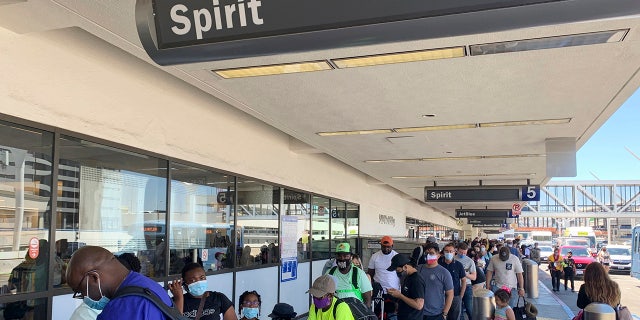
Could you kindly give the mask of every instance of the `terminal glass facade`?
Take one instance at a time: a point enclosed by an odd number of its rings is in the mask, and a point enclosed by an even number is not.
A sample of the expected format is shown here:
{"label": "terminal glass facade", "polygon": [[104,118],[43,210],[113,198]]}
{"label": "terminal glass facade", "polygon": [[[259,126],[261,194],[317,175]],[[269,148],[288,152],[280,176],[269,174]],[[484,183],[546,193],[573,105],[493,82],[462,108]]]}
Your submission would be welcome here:
{"label": "terminal glass facade", "polygon": [[[65,280],[66,266],[74,251],[83,246],[92,245],[104,247],[117,255],[127,252],[132,253],[140,260],[140,273],[160,281],[173,280],[185,264],[193,261],[201,263],[209,275],[232,279],[224,273],[263,268],[279,270],[282,236],[286,235],[289,258],[297,254],[298,263],[331,257],[331,242],[358,236],[359,205],[220,171],[200,165],[185,163],[93,139],[0,121],[0,234],[0,283],[8,285],[0,286],[0,313],[18,318],[45,319],[51,317],[53,296],[71,294]],[[14,294],[21,295],[22,300],[17,301]],[[288,223],[283,234],[284,220]]]}

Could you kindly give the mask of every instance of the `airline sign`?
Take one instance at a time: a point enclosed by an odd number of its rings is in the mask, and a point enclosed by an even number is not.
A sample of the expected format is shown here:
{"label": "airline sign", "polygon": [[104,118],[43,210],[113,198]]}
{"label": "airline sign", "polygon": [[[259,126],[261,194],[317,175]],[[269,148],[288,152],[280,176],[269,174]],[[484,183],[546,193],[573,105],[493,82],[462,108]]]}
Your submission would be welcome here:
{"label": "airline sign", "polygon": [[510,217],[511,210],[507,209],[455,209],[456,218],[480,218],[484,219],[488,218],[499,219],[505,219]]}
{"label": "airline sign", "polygon": [[502,201],[540,201],[540,185],[529,185],[527,186],[488,186],[466,187],[425,187],[424,192],[425,202],[473,202]]}

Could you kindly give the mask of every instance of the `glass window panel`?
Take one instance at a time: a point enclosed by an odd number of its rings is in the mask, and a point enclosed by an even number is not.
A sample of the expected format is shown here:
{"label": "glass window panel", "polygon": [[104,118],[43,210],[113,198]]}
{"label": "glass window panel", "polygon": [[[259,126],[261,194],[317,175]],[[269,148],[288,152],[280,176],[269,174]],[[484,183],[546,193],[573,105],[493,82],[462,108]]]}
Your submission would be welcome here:
{"label": "glass window panel", "polygon": [[298,239],[297,244],[298,260],[300,261],[310,259],[311,239],[311,234],[310,219],[311,215],[310,194],[286,189],[284,191],[284,207],[286,215],[297,217],[297,234],[296,239]]}
{"label": "glass window panel", "polygon": [[39,299],[34,299],[11,302],[4,304],[0,305],[0,314],[2,314],[4,319],[22,319],[39,320],[43,320],[47,319],[47,298],[41,298]]}
{"label": "glass window panel", "polygon": [[346,238],[346,205],[344,202],[336,200],[331,200],[331,238],[337,240]]}
{"label": "glass window panel", "polygon": [[279,188],[247,179],[238,178],[237,187],[237,222],[240,238],[238,244],[240,249],[237,255],[239,266],[247,266],[274,263],[279,263],[279,250],[278,246],[279,232]]}
{"label": "glass window panel", "polygon": [[[47,290],[49,263],[49,238],[52,179],[52,134],[27,127],[0,122],[0,188],[0,261],[0,283],[9,286],[3,293],[23,293]],[[62,275],[64,265],[56,258],[54,285],[60,285],[63,281]],[[29,307],[33,310],[34,300],[29,300]]]}
{"label": "glass window panel", "polygon": [[181,274],[182,267],[189,262],[201,262],[206,271],[216,271],[233,267],[233,257],[234,221],[233,198],[235,177],[202,169],[174,163],[172,169],[170,223],[171,227],[170,240],[170,274]]}
{"label": "glass window panel", "polygon": [[67,257],[78,248],[85,245],[94,245],[103,247],[117,254],[128,252],[135,254],[141,263],[141,273],[151,277],[165,276],[166,210],[166,185],[167,161],[133,152],[123,150],[85,140],[63,136],[60,140],[60,158],[58,210],[56,221],[56,240]]}
{"label": "glass window panel", "polygon": [[347,224],[347,237],[358,237],[359,233],[359,206],[354,204],[347,204],[346,210]]}
{"label": "glass window panel", "polygon": [[311,209],[312,215],[311,229],[312,239],[312,253],[314,259],[327,259],[332,257],[332,251],[330,247],[330,233],[329,229],[330,217],[330,200],[327,198],[313,196]]}

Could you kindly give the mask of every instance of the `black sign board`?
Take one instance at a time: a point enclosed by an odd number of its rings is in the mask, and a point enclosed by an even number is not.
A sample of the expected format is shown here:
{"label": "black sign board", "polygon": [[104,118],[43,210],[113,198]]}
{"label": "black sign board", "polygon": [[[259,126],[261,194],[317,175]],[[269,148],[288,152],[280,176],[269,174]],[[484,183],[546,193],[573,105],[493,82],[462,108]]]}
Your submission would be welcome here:
{"label": "black sign board", "polygon": [[497,229],[484,229],[483,232],[487,234],[498,234],[501,232]]}
{"label": "black sign board", "polygon": [[169,0],[152,0],[155,21],[157,45],[160,49],[180,47],[236,40],[247,39],[342,28],[408,20],[518,6],[564,0],[510,0],[506,1],[486,0],[475,0],[471,2],[444,0],[415,0],[393,1],[349,0],[226,0],[200,1]]}
{"label": "black sign board", "polygon": [[494,224],[502,224],[507,223],[506,220],[507,219],[500,219],[484,218],[480,219],[476,218],[468,218],[467,221],[468,224]]}
{"label": "black sign board", "polygon": [[495,32],[526,27],[541,26],[638,14],[640,10],[636,0],[615,0],[603,6],[597,1],[537,0],[485,0],[463,1],[439,0],[375,0],[221,0],[199,1],[163,0],[135,0],[135,25],[143,48],[155,62],[161,65],[170,65],[302,52],[367,45],[448,37]]}
{"label": "black sign board", "polygon": [[511,209],[456,209],[456,218],[501,218],[505,219],[509,217],[511,212]]}
{"label": "black sign board", "polygon": [[532,185],[528,186],[488,186],[466,187],[425,187],[424,192],[425,201],[430,202],[474,202],[497,201],[506,201],[510,202],[519,201],[535,201],[539,200],[540,187],[537,185]]}
{"label": "black sign board", "polygon": [[482,228],[498,228],[503,227],[503,225],[498,223],[487,223],[483,224],[472,224],[473,227]]}

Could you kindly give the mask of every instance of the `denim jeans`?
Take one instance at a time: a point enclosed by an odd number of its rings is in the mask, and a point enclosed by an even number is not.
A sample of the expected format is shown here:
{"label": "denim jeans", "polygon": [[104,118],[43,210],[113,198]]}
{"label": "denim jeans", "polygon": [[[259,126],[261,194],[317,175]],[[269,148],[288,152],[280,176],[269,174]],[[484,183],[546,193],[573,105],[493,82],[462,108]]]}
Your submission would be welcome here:
{"label": "denim jeans", "polygon": [[449,309],[446,320],[458,320],[461,314],[461,308],[462,300],[461,296],[458,295],[453,297],[451,308]]}
{"label": "denim jeans", "polygon": [[464,316],[465,312],[467,314],[467,318],[470,320],[472,319],[473,301],[473,294],[472,285],[468,284],[465,291],[464,296],[460,298],[462,298],[462,304],[461,309],[460,320],[464,320]]}

